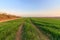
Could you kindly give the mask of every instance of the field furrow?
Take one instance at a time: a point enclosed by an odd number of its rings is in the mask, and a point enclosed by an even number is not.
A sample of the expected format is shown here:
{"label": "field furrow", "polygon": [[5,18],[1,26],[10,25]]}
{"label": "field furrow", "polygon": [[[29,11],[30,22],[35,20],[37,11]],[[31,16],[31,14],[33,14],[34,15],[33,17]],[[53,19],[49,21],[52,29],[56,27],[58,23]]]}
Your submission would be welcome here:
{"label": "field furrow", "polygon": [[[52,25],[48,23],[49,22],[43,22],[41,18],[41,21],[40,19],[36,19],[34,18],[30,20],[35,24],[33,25],[36,25],[38,29],[42,31],[44,34],[49,36],[50,40],[60,40],[60,27],[59,29],[55,29],[59,27],[60,26],[56,26],[56,27],[54,26],[58,24]],[[46,21],[48,19],[45,20]],[[53,22],[52,24],[54,24]],[[44,17],[44,19],[45,19],[45,18]],[[48,21],[49,21],[50,20],[48,20]],[[46,25],[46,23],[47,23],[47,24]]]}
{"label": "field furrow", "polygon": [[21,18],[19,19],[20,18],[17,19],[4,22],[0,22],[0,40],[60,40],[60,19],[57,19],[53,18],[55,19],[49,18]]}
{"label": "field furrow", "polygon": [[36,27],[37,26],[33,24],[31,20],[30,21],[30,22],[35,29],[36,29],[39,34],[41,40],[50,40],[48,36],[43,33],[43,32]]}
{"label": "field furrow", "polygon": [[22,19],[15,19],[17,20],[13,20],[5,22],[1,22],[0,25],[0,40],[15,40],[16,34],[17,31],[22,22]]}
{"label": "field furrow", "polygon": [[22,23],[19,28],[16,34],[16,40],[22,40],[21,35],[22,37],[21,33],[22,34],[23,23]]}
{"label": "field furrow", "polygon": [[41,40],[39,36],[39,34],[35,28],[33,27],[29,21],[30,20],[26,20],[23,27],[22,38],[22,40]]}

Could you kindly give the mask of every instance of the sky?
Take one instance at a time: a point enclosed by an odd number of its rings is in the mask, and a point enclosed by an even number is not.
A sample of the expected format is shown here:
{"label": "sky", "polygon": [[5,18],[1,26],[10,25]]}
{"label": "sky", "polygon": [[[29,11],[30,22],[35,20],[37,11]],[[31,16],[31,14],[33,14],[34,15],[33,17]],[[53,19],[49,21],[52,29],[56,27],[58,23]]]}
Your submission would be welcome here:
{"label": "sky", "polygon": [[0,0],[0,12],[6,12],[6,13],[20,16],[25,17],[57,17],[55,16],[59,17],[60,15],[60,0]]}

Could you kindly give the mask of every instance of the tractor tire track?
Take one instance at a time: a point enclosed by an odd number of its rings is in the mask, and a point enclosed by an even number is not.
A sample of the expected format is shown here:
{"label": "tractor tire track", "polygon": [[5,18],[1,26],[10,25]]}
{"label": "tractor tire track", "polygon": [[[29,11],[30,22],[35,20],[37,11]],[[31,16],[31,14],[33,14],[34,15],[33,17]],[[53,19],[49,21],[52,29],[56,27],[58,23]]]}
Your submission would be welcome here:
{"label": "tractor tire track", "polygon": [[22,34],[21,36],[22,32],[22,28],[24,23],[22,23],[19,28],[16,34],[16,40],[22,40],[22,36],[21,38]]}
{"label": "tractor tire track", "polygon": [[41,31],[33,24],[31,20],[30,21],[31,25],[36,29],[39,34],[40,39],[43,40],[50,40],[48,36],[43,33],[41,32],[43,31]]}

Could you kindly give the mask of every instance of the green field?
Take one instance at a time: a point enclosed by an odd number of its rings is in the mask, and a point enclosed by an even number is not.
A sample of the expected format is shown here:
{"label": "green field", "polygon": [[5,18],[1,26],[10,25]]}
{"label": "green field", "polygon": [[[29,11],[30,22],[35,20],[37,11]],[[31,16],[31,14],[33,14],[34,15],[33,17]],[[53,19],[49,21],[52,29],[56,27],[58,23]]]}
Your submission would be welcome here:
{"label": "green field", "polygon": [[[19,19],[13,20],[5,22],[0,23],[0,40],[16,40],[17,37],[19,38],[20,36],[20,39],[18,40],[60,40],[60,18],[21,18]],[[21,28],[20,33],[21,31],[20,35],[16,37],[17,34],[16,34],[19,29],[20,26]],[[24,25],[21,27],[22,23]],[[19,33],[19,32],[18,31],[18,33]]]}
{"label": "green field", "polygon": [[0,23],[0,40],[15,40],[16,33],[22,21],[22,19],[18,19],[10,21]]}

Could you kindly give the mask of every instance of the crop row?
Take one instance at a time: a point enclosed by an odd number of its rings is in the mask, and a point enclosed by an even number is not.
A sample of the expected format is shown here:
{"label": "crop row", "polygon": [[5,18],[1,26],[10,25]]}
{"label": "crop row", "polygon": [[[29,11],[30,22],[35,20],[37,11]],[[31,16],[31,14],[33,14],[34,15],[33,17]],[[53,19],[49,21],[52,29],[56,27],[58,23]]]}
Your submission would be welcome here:
{"label": "crop row", "polygon": [[23,28],[22,31],[23,29],[22,36],[22,40],[40,40],[39,33],[37,31],[32,25],[28,19],[26,20],[25,21],[25,22],[23,26]]}
{"label": "crop row", "polygon": [[[34,23],[37,27],[38,28],[40,29],[38,30],[42,30],[46,35],[50,36],[50,39],[53,40],[60,40],[60,27],[53,25],[52,26],[53,22],[52,24],[46,21],[41,21],[43,20],[39,21],[41,20],[37,18],[38,19],[33,18],[31,19],[32,23]],[[47,19],[46,18],[46,20],[47,20]]]}
{"label": "crop row", "polygon": [[0,40],[15,40],[16,34],[17,31],[22,21],[22,19],[15,19],[17,20],[13,20],[5,22],[0,23]]}

